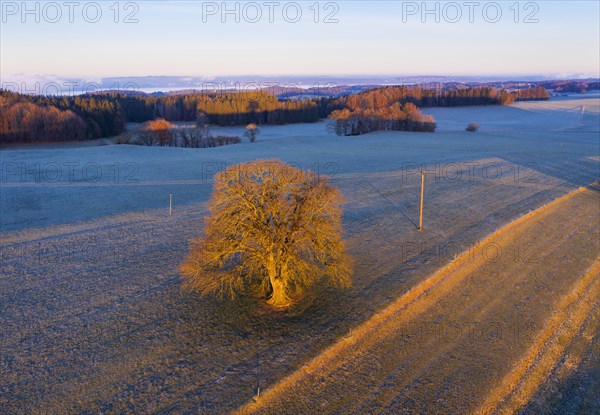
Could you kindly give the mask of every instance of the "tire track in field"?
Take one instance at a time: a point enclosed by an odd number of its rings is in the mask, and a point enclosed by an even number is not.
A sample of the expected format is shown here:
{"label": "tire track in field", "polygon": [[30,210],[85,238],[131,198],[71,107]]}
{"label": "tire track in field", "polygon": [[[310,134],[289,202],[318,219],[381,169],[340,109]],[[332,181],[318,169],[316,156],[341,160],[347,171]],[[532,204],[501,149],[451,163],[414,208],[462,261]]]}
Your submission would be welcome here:
{"label": "tire track in field", "polygon": [[570,343],[581,330],[586,321],[596,310],[600,296],[600,261],[598,258],[567,296],[562,298],[546,327],[535,340],[528,352],[504,379],[502,383],[490,393],[477,412],[483,414],[489,414],[496,413],[503,414],[515,413],[526,404],[559,361]]}

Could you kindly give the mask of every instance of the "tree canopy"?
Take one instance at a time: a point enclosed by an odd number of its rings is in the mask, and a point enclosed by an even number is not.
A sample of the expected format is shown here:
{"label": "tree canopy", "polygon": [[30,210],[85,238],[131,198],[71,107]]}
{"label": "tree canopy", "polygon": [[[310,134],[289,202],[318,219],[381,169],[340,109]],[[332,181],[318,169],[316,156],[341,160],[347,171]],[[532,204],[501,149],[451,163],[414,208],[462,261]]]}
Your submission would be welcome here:
{"label": "tree canopy", "polygon": [[342,237],[342,196],[340,191],[328,183],[328,179],[313,172],[300,170],[277,160],[259,160],[233,166],[217,174],[204,230],[204,236],[194,240],[189,254],[181,269],[187,287],[204,295],[213,294],[235,298],[240,291],[248,290],[260,293],[273,308],[289,307],[300,300],[305,292],[321,282],[340,287],[351,286],[352,261],[346,250]]}

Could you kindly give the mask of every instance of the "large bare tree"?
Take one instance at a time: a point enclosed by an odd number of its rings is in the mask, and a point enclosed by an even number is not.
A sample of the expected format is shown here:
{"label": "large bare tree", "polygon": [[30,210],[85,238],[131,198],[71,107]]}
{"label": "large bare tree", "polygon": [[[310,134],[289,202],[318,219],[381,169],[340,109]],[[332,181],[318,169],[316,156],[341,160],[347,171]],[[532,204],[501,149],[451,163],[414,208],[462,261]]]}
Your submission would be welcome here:
{"label": "large bare tree", "polygon": [[323,280],[334,286],[347,287],[351,285],[352,260],[346,251],[342,236],[341,206],[343,199],[340,191],[328,183],[328,179],[313,172],[300,170],[277,160],[260,160],[233,166],[217,174],[205,226],[204,237],[194,240],[189,254],[181,269],[186,286],[204,295],[213,294],[234,298],[238,292],[259,287],[270,305],[277,308],[288,307],[301,299],[304,292]]}

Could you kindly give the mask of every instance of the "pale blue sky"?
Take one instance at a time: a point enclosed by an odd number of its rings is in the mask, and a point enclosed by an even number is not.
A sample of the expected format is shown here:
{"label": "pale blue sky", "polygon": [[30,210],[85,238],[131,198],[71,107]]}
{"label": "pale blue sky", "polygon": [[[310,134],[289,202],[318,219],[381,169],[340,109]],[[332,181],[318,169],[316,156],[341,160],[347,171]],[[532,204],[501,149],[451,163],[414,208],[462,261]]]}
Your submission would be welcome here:
{"label": "pale blue sky", "polygon": [[[47,22],[55,17],[53,8],[42,9],[47,2],[39,2],[39,23],[35,23],[36,11],[22,19],[19,2],[2,2],[2,20],[0,32],[0,71],[3,79],[13,78],[14,74],[88,77],[162,75],[185,75],[202,76],[254,74],[409,75],[483,75],[600,76],[600,10],[598,1],[537,1],[537,10],[527,2],[499,1],[503,17],[496,23],[487,22],[495,17],[494,6],[489,6],[487,15],[483,17],[483,6],[492,2],[480,1],[474,12],[474,23],[469,22],[469,10],[463,1],[457,1],[463,16],[458,23],[451,23],[456,11],[444,1],[439,3],[440,23],[435,23],[435,14],[428,14],[424,23],[419,10],[413,15],[408,14],[412,6],[422,7],[420,2],[383,1],[338,1],[337,23],[324,23],[324,16],[335,9],[324,10],[327,1],[318,2],[320,10],[319,23],[314,22],[313,1],[299,1],[303,18],[297,23],[287,23],[282,14],[283,5],[290,3],[280,0],[274,14],[274,24],[268,21],[268,6],[257,0],[263,14],[261,21],[253,23],[243,21],[242,9],[247,2],[240,2],[240,24],[234,21],[236,15],[227,15],[223,24],[221,14],[203,16],[203,8],[210,8],[209,2],[191,1],[138,1],[137,23],[124,23],[126,2],[120,2],[119,24],[114,22],[113,1],[99,1],[103,15],[98,23],[87,23],[82,16],[82,6],[90,2],[80,0],[81,7],[74,10],[74,23],[69,23],[68,8],[61,6],[63,15],[58,23]],[[525,17],[533,11],[538,23],[524,23]],[[514,3],[520,7],[519,22],[515,23]],[[254,9],[247,7],[248,18],[254,18]],[[94,18],[94,9],[90,5],[88,18]],[[293,18],[293,6],[289,6],[289,18]],[[436,2],[428,2],[427,6],[433,9]],[[221,9],[221,1],[212,4]]]}

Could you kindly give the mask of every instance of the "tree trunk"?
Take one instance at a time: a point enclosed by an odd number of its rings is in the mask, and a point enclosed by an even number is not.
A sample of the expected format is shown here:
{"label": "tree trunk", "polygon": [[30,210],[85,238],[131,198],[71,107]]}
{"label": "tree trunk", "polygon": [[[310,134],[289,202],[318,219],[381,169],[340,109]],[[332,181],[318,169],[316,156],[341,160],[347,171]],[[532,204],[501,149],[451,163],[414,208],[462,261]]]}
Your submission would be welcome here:
{"label": "tree trunk", "polygon": [[271,296],[266,302],[271,306],[277,308],[285,308],[291,306],[291,301],[287,295],[282,281],[278,278],[271,281],[271,285],[273,290]]}
{"label": "tree trunk", "polygon": [[288,296],[285,289],[285,285],[280,275],[278,275],[277,268],[274,260],[273,260],[268,268],[269,272],[269,279],[271,284],[272,292],[270,297],[266,302],[271,306],[277,308],[285,308],[290,306],[292,302]]}

